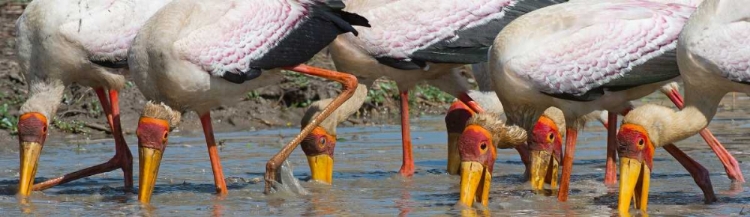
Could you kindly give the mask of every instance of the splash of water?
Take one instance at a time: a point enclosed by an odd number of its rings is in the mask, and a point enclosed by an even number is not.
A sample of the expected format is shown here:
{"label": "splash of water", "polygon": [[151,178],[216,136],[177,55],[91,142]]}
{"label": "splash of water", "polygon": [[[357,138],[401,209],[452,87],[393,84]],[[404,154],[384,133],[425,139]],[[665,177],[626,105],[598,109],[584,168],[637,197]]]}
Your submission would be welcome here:
{"label": "splash of water", "polygon": [[309,191],[308,191],[300,184],[298,179],[294,177],[293,169],[289,161],[284,161],[280,168],[276,171],[278,172],[277,176],[280,182],[273,181],[273,187],[276,192],[282,192],[295,194],[300,195],[309,195]]}

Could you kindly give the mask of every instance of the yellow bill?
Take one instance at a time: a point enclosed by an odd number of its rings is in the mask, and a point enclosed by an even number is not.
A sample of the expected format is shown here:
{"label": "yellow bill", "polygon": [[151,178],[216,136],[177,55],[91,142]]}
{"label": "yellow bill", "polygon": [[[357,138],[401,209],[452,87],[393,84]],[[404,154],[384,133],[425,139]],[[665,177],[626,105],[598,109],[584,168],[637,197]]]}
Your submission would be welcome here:
{"label": "yellow bill", "polygon": [[461,172],[460,203],[465,205],[471,207],[475,201],[480,202],[483,206],[487,206],[489,201],[489,192],[491,181],[491,175],[485,166],[477,162],[461,162],[460,167]]}
{"label": "yellow bill", "polygon": [[334,161],[332,157],[326,154],[321,154],[314,156],[307,156],[310,169],[311,173],[311,179],[328,184],[332,184],[332,180]]}
{"label": "yellow bill", "polygon": [[620,168],[620,180],[619,193],[620,191],[618,209],[621,215],[629,216],[630,203],[634,198],[636,208],[638,208],[645,214],[648,202],[648,190],[650,186],[650,169],[640,161],[625,157],[621,157]]}
{"label": "yellow bill", "polygon": [[461,135],[461,133],[449,133],[448,136],[448,151],[447,172],[452,175],[458,175],[459,173],[460,166],[461,162],[461,160],[458,149],[458,140]]}
{"label": "yellow bill", "polygon": [[544,184],[549,181],[551,189],[556,189],[557,187],[559,164],[558,160],[553,157],[551,152],[545,151],[531,151],[531,174],[530,179],[532,190],[536,191],[540,191],[544,190]]}
{"label": "yellow bill", "polygon": [[20,178],[19,182],[18,195],[23,196],[27,196],[31,194],[32,188],[34,183],[35,175],[37,171],[37,165],[40,154],[42,149],[42,145],[36,142],[22,142],[20,146]]}
{"label": "yellow bill", "polygon": [[150,201],[157,178],[159,168],[162,157],[162,151],[150,148],[143,147],[139,147],[140,172],[139,183],[139,193],[138,200],[143,203],[147,204],[151,202]]}

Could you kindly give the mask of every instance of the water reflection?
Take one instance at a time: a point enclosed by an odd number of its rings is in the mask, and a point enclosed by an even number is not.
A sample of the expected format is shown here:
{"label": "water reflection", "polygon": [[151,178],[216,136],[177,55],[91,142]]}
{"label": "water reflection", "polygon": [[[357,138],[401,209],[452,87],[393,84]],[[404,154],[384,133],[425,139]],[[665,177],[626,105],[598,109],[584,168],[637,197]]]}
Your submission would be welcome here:
{"label": "water reflection", "polygon": [[404,184],[402,188],[401,189],[400,198],[397,200],[395,202],[399,210],[399,216],[403,217],[404,216],[408,216],[408,215],[411,211],[412,204],[411,197],[411,193],[410,193],[412,182],[411,180],[407,180],[403,182]]}
{"label": "water reflection", "polygon": [[22,214],[32,214],[34,209],[34,206],[30,198],[31,197],[17,195],[18,204]]}

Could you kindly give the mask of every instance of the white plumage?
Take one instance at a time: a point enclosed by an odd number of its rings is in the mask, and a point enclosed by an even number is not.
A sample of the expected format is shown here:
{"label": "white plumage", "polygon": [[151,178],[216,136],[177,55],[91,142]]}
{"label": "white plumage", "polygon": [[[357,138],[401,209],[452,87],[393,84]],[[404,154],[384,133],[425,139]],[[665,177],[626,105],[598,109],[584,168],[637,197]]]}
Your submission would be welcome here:
{"label": "white plumage", "polygon": [[70,42],[78,44],[87,51],[90,59],[97,60],[106,60],[110,61],[125,60],[127,56],[127,52],[137,32],[149,17],[159,9],[170,1],[131,0],[125,1],[114,0],[102,1],[88,0],[90,1],[68,1],[63,3],[72,5],[69,8],[71,13],[65,19],[59,29],[60,33]]}

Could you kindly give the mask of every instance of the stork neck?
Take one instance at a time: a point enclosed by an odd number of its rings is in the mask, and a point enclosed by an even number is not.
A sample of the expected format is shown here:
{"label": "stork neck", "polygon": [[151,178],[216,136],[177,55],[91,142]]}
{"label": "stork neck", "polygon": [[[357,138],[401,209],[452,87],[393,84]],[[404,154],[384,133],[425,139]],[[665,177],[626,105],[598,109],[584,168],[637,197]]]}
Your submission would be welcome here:
{"label": "stork neck", "polygon": [[533,106],[519,105],[514,106],[508,106],[505,111],[507,118],[508,125],[516,125],[524,129],[528,132],[532,132],[532,131],[536,124],[539,118],[544,112],[544,110],[535,109]]}
{"label": "stork neck", "polygon": [[[694,135],[706,127],[707,127],[711,119],[715,116],[719,102],[725,93],[723,92],[705,91],[700,94],[695,94],[697,88],[686,89],[686,96],[685,107],[680,111],[675,112],[672,109],[672,115],[659,115],[659,112],[652,113],[655,119],[661,121],[661,123],[655,123],[656,127],[661,129],[660,141],[654,145],[660,146],[680,141]],[[693,93],[689,90],[694,90]]]}
{"label": "stork neck", "polygon": [[483,92],[489,92],[494,91],[494,89],[490,74],[489,73],[489,67],[487,62],[481,62],[483,63],[472,64],[472,70],[476,81],[478,86],[478,89]]}
{"label": "stork neck", "polygon": [[[318,125],[331,134],[336,136],[336,126],[340,123],[344,121],[350,116],[359,110],[366,98],[367,94],[367,87],[363,84],[359,84],[352,97],[346,101],[327,118]],[[309,107],[302,119],[301,126],[304,127],[316,116],[322,112],[325,107],[329,105],[332,99],[325,99],[314,103]]]}
{"label": "stork neck", "polygon": [[30,91],[29,96],[30,96],[20,109],[20,113],[22,114],[30,112],[37,112],[44,115],[50,120],[57,110],[60,103],[65,86],[61,80],[54,80],[50,82],[41,82],[38,80],[30,80]]}

